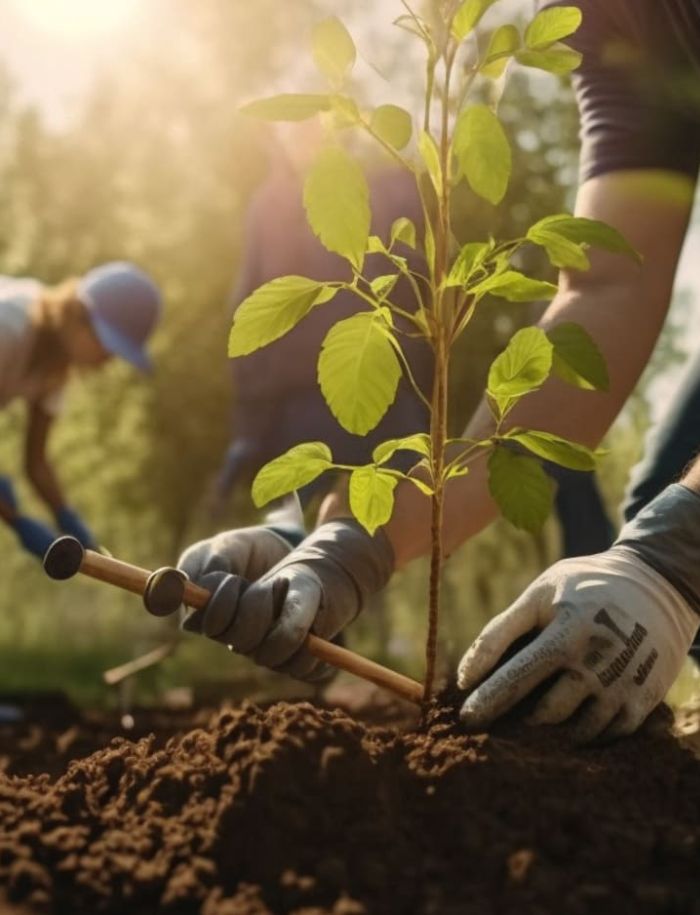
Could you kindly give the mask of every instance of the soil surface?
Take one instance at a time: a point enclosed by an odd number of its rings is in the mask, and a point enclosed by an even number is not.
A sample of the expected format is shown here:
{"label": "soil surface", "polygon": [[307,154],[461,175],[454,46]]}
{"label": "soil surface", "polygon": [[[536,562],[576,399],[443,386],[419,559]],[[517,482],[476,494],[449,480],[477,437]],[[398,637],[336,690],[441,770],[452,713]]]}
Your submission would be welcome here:
{"label": "soil surface", "polygon": [[[530,729],[512,719],[490,735],[465,735],[450,702],[432,707],[425,723],[402,728],[363,723],[345,712],[304,703],[279,703],[264,709],[249,703],[215,712],[137,715],[131,736],[109,739],[118,722],[52,707],[50,723],[34,708],[24,722],[0,725],[0,913],[14,912],[209,915],[542,915],[700,914],[700,761],[660,724],[610,747],[578,749],[560,729]],[[700,709],[682,721],[688,739],[697,739]]]}

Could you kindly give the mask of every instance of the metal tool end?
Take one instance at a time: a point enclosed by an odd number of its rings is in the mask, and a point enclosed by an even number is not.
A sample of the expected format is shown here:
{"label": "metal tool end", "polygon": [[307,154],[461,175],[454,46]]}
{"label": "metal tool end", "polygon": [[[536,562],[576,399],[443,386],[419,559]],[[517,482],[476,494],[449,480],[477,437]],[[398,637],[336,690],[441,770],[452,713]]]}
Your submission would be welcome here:
{"label": "metal tool end", "polygon": [[49,577],[55,580],[67,580],[79,572],[84,556],[85,551],[80,541],[71,536],[62,536],[54,541],[46,552],[43,561],[44,570]]}
{"label": "metal tool end", "polygon": [[172,567],[165,567],[155,571],[149,576],[143,596],[144,605],[148,612],[155,616],[162,617],[174,614],[181,606],[183,602],[185,584],[187,580],[185,573]]}

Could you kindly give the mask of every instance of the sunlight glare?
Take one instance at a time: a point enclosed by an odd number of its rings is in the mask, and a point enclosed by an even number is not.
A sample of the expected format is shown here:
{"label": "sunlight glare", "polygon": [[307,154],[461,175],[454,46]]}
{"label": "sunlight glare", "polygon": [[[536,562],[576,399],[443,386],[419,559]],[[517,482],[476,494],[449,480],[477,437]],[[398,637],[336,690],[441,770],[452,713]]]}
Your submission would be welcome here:
{"label": "sunlight glare", "polygon": [[109,32],[127,25],[139,4],[139,0],[13,0],[14,4],[23,17],[45,31],[68,38],[85,38]]}

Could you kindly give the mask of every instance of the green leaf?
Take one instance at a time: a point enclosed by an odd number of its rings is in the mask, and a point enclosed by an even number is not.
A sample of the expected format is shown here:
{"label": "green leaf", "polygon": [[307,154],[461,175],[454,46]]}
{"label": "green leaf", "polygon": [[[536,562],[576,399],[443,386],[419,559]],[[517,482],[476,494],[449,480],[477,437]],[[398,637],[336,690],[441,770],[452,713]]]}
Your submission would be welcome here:
{"label": "green leaf", "polygon": [[332,104],[331,96],[319,94],[300,94],[286,93],[248,103],[240,108],[241,113],[272,121],[298,121],[305,120],[321,112],[330,110]]}
{"label": "green leaf", "polygon": [[394,400],[401,373],[400,363],[386,332],[386,315],[375,311],[360,313],[339,322],[329,331],[323,343],[318,365],[318,376],[323,395],[331,411],[343,428],[354,434],[364,435],[378,424]]}
{"label": "green leaf", "polygon": [[544,247],[551,264],[559,268],[585,271],[590,268],[590,262],[585,252],[584,246],[569,240],[556,232],[543,228],[534,227],[529,230],[527,238],[534,243]]}
{"label": "green leaf", "polygon": [[596,343],[583,327],[573,322],[566,322],[557,325],[548,331],[547,335],[554,348],[553,359],[553,371],[555,375],[570,384],[583,389],[609,391],[609,376],[605,360]]}
{"label": "green leaf", "polygon": [[512,156],[507,137],[496,115],[485,105],[472,105],[464,110],[459,116],[454,130],[453,147],[461,170],[467,179],[474,192],[496,206],[502,200],[507,189],[512,167]]}
{"label": "green leaf", "polygon": [[394,504],[394,490],[398,481],[393,475],[382,471],[372,465],[355,469],[351,474],[349,484],[349,500],[350,508],[355,518],[373,535],[377,528],[387,523],[391,517]]}
{"label": "green leaf", "polygon": [[558,75],[565,75],[578,68],[582,61],[582,54],[564,44],[558,44],[541,51],[529,50],[517,50],[514,57],[523,66],[540,69]]}
{"label": "green leaf", "polygon": [[373,461],[378,464],[384,463],[392,457],[398,451],[413,451],[426,457],[430,456],[431,451],[430,436],[424,433],[419,433],[405,437],[389,440],[378,445],[374,450],[372,456]]}
{"label": "green leaf", "polygon": [[403,14],[395,19],[392,24],[422,39],[427,44],[428,35],[424,25],[420,19],[414,15]]}
{"label": "green leaf", "polygon": [[497,447],[489,457],[489,490],[504,516],[517,527],[534,533],[539,530],[551,511],[554,494],[554,485],[538,461],[533,458],[515,455],[506,448]]}
{"label": "green leaf", "polygon": [[518,30],[515,26],[507,24],[499,27],[492,34],[486,52],[484,62],[479,69],[482,75],[496,79],[502,75],[511,57],[520,46],[520,35]]}
{"label": "green leaf", "polygon": [[419,136],[418,143],[419,152],[428,172],[435,190],[439,197],[442,195],[443,179],[438,148],[434,139],[428,132],[422,130]]}
{"label": "green leaf", "polygon": [[583,217],[577,217],[566,214],[559,214],[542,219],[534,224],[529,231],[527,237],[533,240],[541,233],[552,234],[578,245],[583,244],[628,256],[641,263],[642,259],[638,252],[633,248],[620,232],[604,222]]}
{"label": "green leaf", "polygon": [[557,291],[557,286],[548,282],[532,279],[514,270],[507,270],[489,277],[469,290],[472,294],[480,296],[488,294],[500,297],[513,302],[527,302],[553,298]]}
{"label": "green leaf", "polygon": [[392,247],[398,242],[404,243],[415,250],[416,244],[416,229],[414,224],[408,217],[400,217],[393,222],[390,235],[390,246]]}
{"label": "green leaf", "polygon": [[570,469],[584,471],[593,471],[596,466],[595,452],[583,445],[572,442],[550,433],[533,430],[514,430],[507,433],[507,440],[517,442],[539,457]]}
{"label": "green leaf", "polygon": [[459,41],[463,40],[478,24],[483,15],[496,0],[463,0],[454,17],[452,24],[452,34]]}
{"label": "green leaf", "polygon": [[417,477],[413,476],[409,476],[405,478],[418,488],[424,495],[431,496],[434,494],[434,490],[431,485],[427,483],[423,480]]}
{"label": "green leaf", "polygon": [[435,243],[435,238],[432,224],[430,219],[426,219],[424,226],[424,250],[427,263],[432,274],[435,269],[436,248]]}
{"label": "green leaf", "polygon": [[361,271],[368,240],[371,217],[367,182],[360,166],[340,148],[332,147],[322,151],[307,175],[304,187],[304,202],[310,227],[327,249],[348,259],[357,271]]}
{"label": "green leaf", "polygon": [[312,52],[314,60],[318,68],[335,86],[342,83],[355,63],[356,51],[354,43],[347,29],[337,17],[333,16],[322,21],[315,26],[312,35]]}
{"label": "green leaf", "polygon": [[553,347],[543,330],[536,327],[528,327],[520,330],[512,337],[504,352],[495,359],[490,368],[488,378],[488,393],[496,402],[502,412],[507,408],[511,399],[520,397],[540,387],[548,377],[552,368]]}
{"label": "green leaf", "polygon": [[534,51],[545,50],[555,43],[571,35],[577,31],[582,21],[582,13],[580,9],[573,6],[565,7],[561,6],[540,11],[526,29],[524,37],[527,48]]}
{"label": "green leaf", "polygon": [[389,274],[379,276],[371,280],[370,285],[371,288],[376,297],[381,300],[385,298],[390,294],[399,278],[397,274]]}
{"label": "green leaf", "polygon": [[446,287],[466,286],[473,274],[483,262],[484,258],[490,249],[490,245],[486,243],[474,243],[466,243],[461,249],[447,276]]}
{"label": "green leaf", "polygon": [[256,476],[252,488],[252,497],[256,507],[260,507],[270,501],[310,483],[322,473],[332,467],[332,456],[328,447],[320,441],[295,445],[284,454],[272,460],[261,469]]}
{"label": "green leaf", "polygon": [[359,122],[361,117],[359,109],[356,102],[352,98],[341,95],[334,95],[331,103],[334,116],[334,126],[338,129],[343,129],[354,126]]}
{"label": "green leaf", "polygon": [[272,342],[287,333],[315,306],[329,301],[337,292],[337,288],[304,277],[291,275],[277,278],[258,288],[240,304],[236,310],[228,344],[228,356],[233,357],[246,355]]}
{"label": "green leaf", "polygon": [[391,104],[387,104],[377,107],[372,113],[369,126],[382,140],[393,148],[399,150],[403,149],[411,139],[412,131],[412,120],[410,114],[401,107]]}

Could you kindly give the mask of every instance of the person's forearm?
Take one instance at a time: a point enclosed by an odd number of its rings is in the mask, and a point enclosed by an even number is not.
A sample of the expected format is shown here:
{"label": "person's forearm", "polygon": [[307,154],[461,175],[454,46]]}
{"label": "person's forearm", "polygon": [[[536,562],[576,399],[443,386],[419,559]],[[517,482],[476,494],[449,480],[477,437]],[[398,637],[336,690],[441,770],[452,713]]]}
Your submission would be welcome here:
{"label": "person's forearm", "polygon": [[[653,172],[606,176],[587,182],[579,192],[576,215],[602,220],[618,228],[644,257],[641,267],[628,258],[590,250],[591,269],[587,272],[561,273],[559,293],[539,323],[546,329],[558,323],[573,322],[585,327],[606,358],[610,384],[608,392],[581,391],[555,379],[522,400],[509,416],[506,427],[517,425],[547,431],[592,447],[597,446],[626,401],[648,361],[668,310],[677,263],[686,228],[692,190],[686,181]],[[474,464],[468,476],[451,480],[445,502],[443,534],[446,555],[493,520],[499,513],[489,494],[486,460],[482,458]],[[430,501],[408,483],[397,490],[396,509],[386,529],[399,567],[430,551]],[[495,425],[488,404],[484,401],[465,430],[465,437],[481,439],[494,432]]]}
{"label": "person's forearm", "polygon": [[27,475],[33,487],[39,496],[50,508],[55,516],[66,504],[62,489],[55,473],[47,461],[36,461],[26,468]]}

